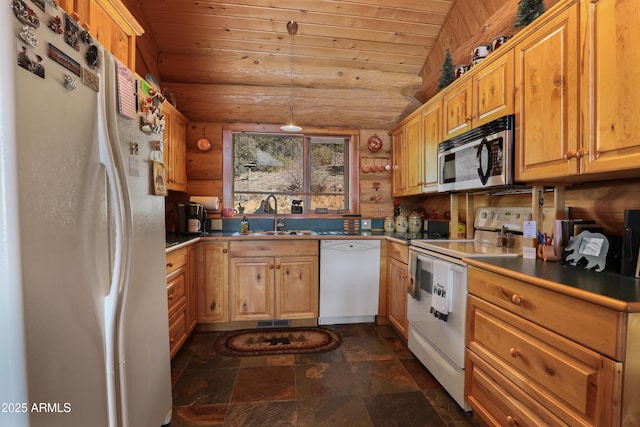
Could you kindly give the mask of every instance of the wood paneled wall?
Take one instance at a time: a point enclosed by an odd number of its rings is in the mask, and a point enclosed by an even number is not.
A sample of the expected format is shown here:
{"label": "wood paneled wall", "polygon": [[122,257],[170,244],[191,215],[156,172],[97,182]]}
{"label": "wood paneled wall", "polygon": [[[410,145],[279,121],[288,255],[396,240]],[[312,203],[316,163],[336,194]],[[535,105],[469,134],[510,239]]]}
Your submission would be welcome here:
{"label": "wood paneled wall", "polygon": [[[188,125],[186,131],[187,161],[188,192],[190,195],[217,196],[222,199],[223,185],[223,154],[222,125],[218,124],[193,122]],[[203,152],[199,151],[196,146],[197,139],[204,137],[209,139],[212,145],[211,151]]]}

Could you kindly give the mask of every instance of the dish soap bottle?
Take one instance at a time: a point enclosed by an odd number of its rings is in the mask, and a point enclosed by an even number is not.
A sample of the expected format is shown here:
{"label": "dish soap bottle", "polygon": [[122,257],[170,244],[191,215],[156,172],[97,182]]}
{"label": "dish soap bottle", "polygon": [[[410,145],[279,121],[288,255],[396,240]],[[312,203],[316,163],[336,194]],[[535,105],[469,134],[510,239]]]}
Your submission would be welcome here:
{"label": "dish soap bottle", "polygon": [[240,227],[240,233],[245,234],[249,232],[249,223],[246,217],[247,216],[244,216],[241,222]]}

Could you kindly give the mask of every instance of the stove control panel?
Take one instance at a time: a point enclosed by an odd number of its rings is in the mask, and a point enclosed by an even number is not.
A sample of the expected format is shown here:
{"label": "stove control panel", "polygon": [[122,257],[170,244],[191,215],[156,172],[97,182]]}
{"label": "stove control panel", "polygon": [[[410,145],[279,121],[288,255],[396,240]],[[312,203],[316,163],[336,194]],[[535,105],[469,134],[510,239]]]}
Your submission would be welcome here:
{"label": "stove control panel", "polygon": [[[522,233],[524,221],[529,221],[533,220],[532,215],[532,211],[530,207],[482,207],[477,209],[474,225],[475,229],[494,231],[500,230],[504,226],[509,231]],[[548,218],[552,212],[552,208],[543,208],[543,216]]]}

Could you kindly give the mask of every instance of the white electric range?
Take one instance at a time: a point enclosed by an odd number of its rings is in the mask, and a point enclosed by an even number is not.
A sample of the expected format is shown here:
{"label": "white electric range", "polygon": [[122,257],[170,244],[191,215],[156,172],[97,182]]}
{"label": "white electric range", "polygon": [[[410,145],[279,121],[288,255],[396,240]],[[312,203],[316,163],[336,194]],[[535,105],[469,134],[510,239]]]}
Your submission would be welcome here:
{"label": "white electric range", "polygon": [[[443,386],[460,406],[468,412],[472,409],[464,399],[464,358],[467,286],[467,265],[462,258],[485,256],[520,256],[522,252],[522,233],[524,221],[531,221],[531,208],[523,207],[488,207],[477,209],[474,225],[474,240],[411,240],[409,268],[410,280],[407,313],[409,326],[408,333],[408,347]],[[500,247],[496,246],[498,233],[504,227],[505,232],[512,233],[512,247]]]}

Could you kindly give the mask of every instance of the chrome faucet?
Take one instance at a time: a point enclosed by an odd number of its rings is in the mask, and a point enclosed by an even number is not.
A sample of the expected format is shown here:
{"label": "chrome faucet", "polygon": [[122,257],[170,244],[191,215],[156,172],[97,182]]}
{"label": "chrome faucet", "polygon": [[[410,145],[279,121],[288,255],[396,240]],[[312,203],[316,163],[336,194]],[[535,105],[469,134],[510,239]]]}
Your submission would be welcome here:
{"label": "chrome faucet", "polygon": [[265,203],[265,208],[269,210],[270,212],[271,208],[270,199],[273,199],[274,203],[274,226],[273,230],[276,231],[285,226],[284,221],[278,221],[277,215],[278,215],[277,199],[275,195],[271,194],[267,196]]}

